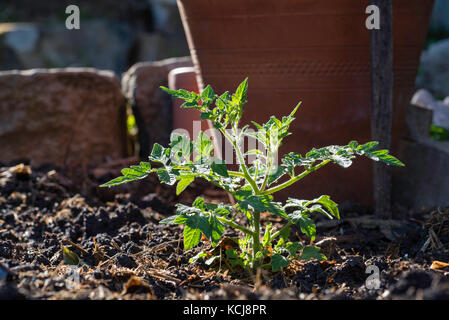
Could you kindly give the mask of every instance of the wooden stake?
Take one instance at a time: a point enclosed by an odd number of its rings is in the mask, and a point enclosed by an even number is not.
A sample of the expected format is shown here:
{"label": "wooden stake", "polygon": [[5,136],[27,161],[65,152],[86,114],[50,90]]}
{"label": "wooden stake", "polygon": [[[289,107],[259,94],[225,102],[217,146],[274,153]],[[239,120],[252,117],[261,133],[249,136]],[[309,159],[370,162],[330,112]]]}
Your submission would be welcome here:
{"label": "wooden stake", "polygon": [[[371,29],[370,34],[371,56],[371,134],[372,140],[379,141],[379,147],[391,149],[391,138],[393,111],[393,23],[392,0],[371,0],[371,4],[375,5],[379,8],[380,14],[380,29]],[[384,218],[391,218],[391,194],[392,190],[391,173],[388,167],[380,163],[373,163],[374,205],[374,211],[376,216]]]}

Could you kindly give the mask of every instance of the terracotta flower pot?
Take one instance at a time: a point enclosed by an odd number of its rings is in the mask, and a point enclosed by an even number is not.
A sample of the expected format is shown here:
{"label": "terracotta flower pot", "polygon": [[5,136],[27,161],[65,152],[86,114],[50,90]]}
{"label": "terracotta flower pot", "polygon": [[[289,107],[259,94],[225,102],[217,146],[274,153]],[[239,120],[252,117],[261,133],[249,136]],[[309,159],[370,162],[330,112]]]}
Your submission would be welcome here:
{"label": "terracotta flower pot", "polygon": [[[370,57],[369,32],[364,25],[368,15],[364,12],[370,1],[335,0],[177,0],[196,71],[200,89],[206,84],[210,84],[219,93],[234,89],[245,77],[249,77],[248,103],[244,115],[244,122],[251,120],[264,123],[271,115],[282,116],[288,114],[298,102],[302,100],[302,105],[291,128],[293,135],[287,138],[281,150],[282,154],[292,151],[305,153],[312,148],[333,144],[346,144],[351,140],[370,141]],[[397,148],[397,143],[405,129],[405,117],[412,92],[421,50],[425,39],[433,0],[394,0],[394,108],[393,149]],[[325,193],[331,195],[336,201],[353,200],[370,205],[372,201],[372,171],[370,161],[358,160],[349,170],[334,166],[325,168],[286,191],[283,195],[308,198]]]}

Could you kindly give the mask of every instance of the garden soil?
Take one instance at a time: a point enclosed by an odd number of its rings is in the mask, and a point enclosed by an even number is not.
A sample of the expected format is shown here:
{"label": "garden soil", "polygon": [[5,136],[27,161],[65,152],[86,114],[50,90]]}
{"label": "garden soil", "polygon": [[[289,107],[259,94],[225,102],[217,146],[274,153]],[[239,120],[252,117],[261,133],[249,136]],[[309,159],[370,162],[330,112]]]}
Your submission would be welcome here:
{"label": "garden soil", "polygon": [[[214,248],[205,238],[197,248],[184,252],[181,225],[162,225],[158,222],[174,213],[174,205],[179,202],[189,204],[198,196],[204,196],[208,202],[229,202],[228,195],[203,181],[196,181],[177,198],[173,188],[162,185],[153,177],[106,190],[97,186],[121,174],[119,170],[133,160],[126,159],[90,170],[80,167],[62,169],[50,166],[31,167],[24,161],[0,165],[0,299],[273,299],[449,299],[449,209],[442,208],[412,215],[398,208],[400,220],[376,220],[367,209],[352,202],[340,205],[342,219],[338,221],[317,220],[317,243],[328,259],[324,261],[295,261],[279,273],[266,270],[251,273],[238,267],[232,268],[224,255],[209,267],[201,261],[191,265],[188,260],[201,250],[210,251]],[[239,234],[229,229],[214,252],[223,252]],[[306,244],[311,241],[297,229],[292,229],[291,239]],[[282,223],[277,216],[263,215],[263,220],[272,222],[275,227]]]}

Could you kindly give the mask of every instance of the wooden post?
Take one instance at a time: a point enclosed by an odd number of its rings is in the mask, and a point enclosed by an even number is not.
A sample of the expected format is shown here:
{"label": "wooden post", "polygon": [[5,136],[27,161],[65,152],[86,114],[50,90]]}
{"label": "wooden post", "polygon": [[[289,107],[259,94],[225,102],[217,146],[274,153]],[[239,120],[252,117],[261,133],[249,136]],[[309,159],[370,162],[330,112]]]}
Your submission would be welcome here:
{"label": "wooden post", "polygon": [[[372,140],[378,141],[380,147],[390,149],[391,147],[391,138],[393,111],[393,16],[392,0],[371,0],[371,4],[375,5],[379,8],[380,16],[380,29],[373,29],[370,31],[371,61],[371,134]],[[374,212],[377,217],[386,218],[391,218],[391,196],[392,190],[391,173],[388,166],[376,162],[373,163],[374,205]]]}

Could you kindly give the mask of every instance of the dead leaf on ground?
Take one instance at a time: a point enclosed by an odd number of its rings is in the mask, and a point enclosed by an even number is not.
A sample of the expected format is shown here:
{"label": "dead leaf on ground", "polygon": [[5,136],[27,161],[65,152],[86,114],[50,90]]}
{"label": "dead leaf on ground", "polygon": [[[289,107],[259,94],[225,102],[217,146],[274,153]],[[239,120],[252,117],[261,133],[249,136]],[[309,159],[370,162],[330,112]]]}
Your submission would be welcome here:
{"label": "dead leaf on ground", "polygon": [[139,288],[141,288],[150,293],[153,294],[153,291],[150,285],[144,280],[136,276],[131,276],[131,277],[124,286],[123,290],[121,294],[122,295],[126,294]]}
{"label": "dead leaf on ground", "polygon": [[239,248],[238,244],[234,239],[227,237],[223,237],[219,242],[216,247],[217,248],[221,247],[222,249],[227,250],[231,249],[235,249]]}
{"label": "dead leaf on ground", "polygon": [[431,269],[434,270],[439,270],[449,268],[449,263],[447,263],[439,261],[433,261],[432,266],[431,264]]}

